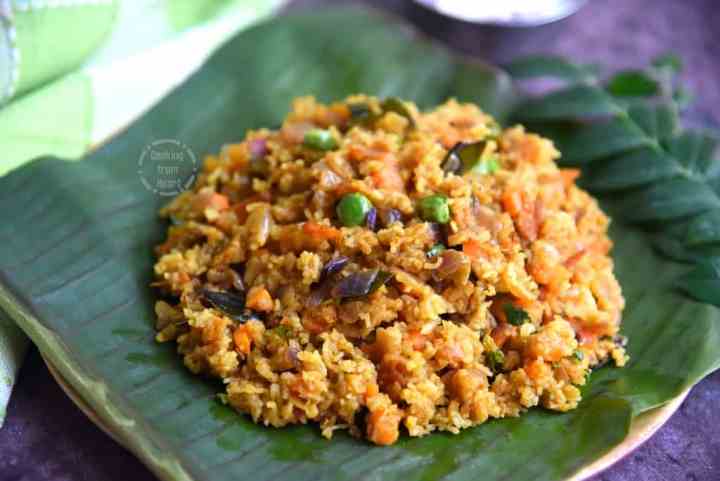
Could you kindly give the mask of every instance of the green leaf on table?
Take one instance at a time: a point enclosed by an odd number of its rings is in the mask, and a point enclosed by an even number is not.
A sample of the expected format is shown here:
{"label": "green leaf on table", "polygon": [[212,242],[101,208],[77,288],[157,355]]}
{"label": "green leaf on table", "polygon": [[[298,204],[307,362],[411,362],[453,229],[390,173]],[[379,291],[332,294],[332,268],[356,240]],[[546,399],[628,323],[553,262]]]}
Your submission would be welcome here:
{"label": "green leaf on table", "polygon": [[666,146],[668,153],[680,163],[686,170],[686,175],[693,178],[704,179],[720,174],[720,164],[714,156],[717,148],[718,140],[716,135],[708,131],[686,130],[666,141]]}
{"label": "green leaf on table", "polygon": [[674,106],[668,103],[657,103],[653,104],[635,104],[629,107],[628,114],[630,118],[634,122],[651,137],[658,140],[663,140],[672,137],[678,130],[677,112]]}
{"label": "green leaf on table", "polygon": [[514,114],[519,120],[535,122],[565,120],[579,118],[591,118],[612,116],[624,112],[603,89],[593,86],[585,85],[577,85],[553,92],[538,98],[532,98],[519,105]]}
{"label": "green leaf on table", "polygon": [[584,185],[593,191],[602,192],[624,190],[638,187],[679,176],[682,171],[676,160],[655,149],[649,148],[643,148],[597,164],[589,169],[585,177]]}
{"label": "green leaf on table", "polygon": [[625,196],[622,202],[625,213],[624,218],[633,222],[666,221],[694,215],[711,209],[720,208],[720,200],[710,187],[699,181],[682,178],[675,178],[653,184],[636,192],[631,193]]}
{"label": "green leaf on table", "polygon": [[596,69],[592,66],[573,63],[562,57],[547,55],[535,55],[517,59],[503,66],[505,69],[514,79],[520,79],[541,78],[546,77],[559,79],[574,83],[592,83],[597,80]]}
{"label": "green leaf on table", "polygon": [[626,116],[622,115],[614,117],[607,121],[590,123],[581,126],[574,131],[574,135],[570,138],[560,142],[559,147],[562,154],[563,164],[572,165],[586,165],[598,159],[622,153],[637,148],[654,144],[654,140],[646,135],[639,127]]}
{"label": "green leaf on table", "polygon": [[606,88],[613,95],[620,97],[651,97],[657,94],[660,88],[658,81],[653,78],[645,72],[638,70],[625,70],[617,73],[611,77]]}
{"label": "green leaf on table", "polygon": [[692,297],[700,301],[720,305],[720,257],[711,257],[699,263],[690,271],[677,280],[677,287],[684,291]]}

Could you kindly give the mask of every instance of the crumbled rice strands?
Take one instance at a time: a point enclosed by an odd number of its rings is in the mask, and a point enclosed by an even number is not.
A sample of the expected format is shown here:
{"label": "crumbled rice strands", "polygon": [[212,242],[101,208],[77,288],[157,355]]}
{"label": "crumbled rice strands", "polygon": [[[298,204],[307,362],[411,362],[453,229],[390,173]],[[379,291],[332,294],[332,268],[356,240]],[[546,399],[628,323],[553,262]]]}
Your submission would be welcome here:
{"label": "crumbled rice strands", "polygon": [[[186,366],[193,372],[222,379],[227,390],[220,398],[256,422],[276,427],[316,421],[327,438],[338,428],[382,446],[394,443],[402,432],[419,437],[440,429],[454,433],[492,418],[518,416],[534,405],[561,412],[576,408],[590,369],[610,361],[620,367],[628,360],[618,334],[624,302],[609,253],[612,244],[606,234],[609,221],[593,198],[574,184],[579,171],[557,168],[558,153],[551,142],[516,126],[503,130],[476,106],[451,100],[426,113],[405,102],[415,124],[396,112],[382,113],[378,98],[357,96],[326,106],[309,97],[297,98],[279,130],[262,129],[248,132],[244,141],[224,146],[218,155],[207,155],[196,185],[161,210],[161,216],[173,219],[165,242],[156,248],[155,283],[164,300],[156,301],[158,342],[175,341]],[[323,265],[339,255],[350,258],[340,277],[374,268],[393,273],[391,280],[366,297],[308,305],[307,298],[317,287]],[[334,207],[343,194],[363,193],[380,213],[394,209],[402,214],[402,220],[373,229],[341,226]],[[443,158],[457,142],[487,141],[483,156],[493,156],[500,169],[485,175],[443,173]],[[430,259],[426,252],[438,242],[438,228],[417,216],[417,200],[433,193],[448,197],[452,219],[445,229],[447,249]],[[244,293],[253,315],[245,318],[231,315],[202,298],[204,290]],[[330,130],[338,147],[324,152],[303,145],[304,132],[313,127]],[[365,103],[377,116],[370,123],[350,126],[352,103]],[[506,305],[526,313],[520,326],[508,322]],[[264,146],[263,162],[258,169],[254,147]]]}

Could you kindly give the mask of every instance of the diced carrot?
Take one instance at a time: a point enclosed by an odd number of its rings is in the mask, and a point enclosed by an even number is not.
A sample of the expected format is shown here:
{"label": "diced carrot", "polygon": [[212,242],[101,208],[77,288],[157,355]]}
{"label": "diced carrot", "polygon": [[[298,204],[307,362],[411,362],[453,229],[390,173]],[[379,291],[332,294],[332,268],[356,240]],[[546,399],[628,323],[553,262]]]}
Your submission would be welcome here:
{"label": "diced carrot", "polygon": [[474,259],[483,258],[485,253],[481,242],[474,239],[468,239],[463,245],[463,252],[471,258]]}
{"label": "diced carrot", "polygon": [[558,265],[548,274],[547,285],[550,293],[554,293],[559,292],[565,282],[569,279],[571,275],[565,267]]}
{"label": "diced carrot", "polygon": [[229,207],[229,199],[223,195],[213,191],[211,187],[205,187],[198,192],[194,197],[192,201],[192,206],[195,211],[199,213],[203,212],[208,208],[212,208],[218,211],[226,209]]}
{"label": "diced carrot", "polygon": [[537,381],[545,375],[550,373],[547,371],[549,370],[548,366],[542,361],[538,359],[531,361],[525,365],[525,370],[530,379]]}
{"label": "diced carrot", "polygon": [[241,325],[236,328],[233,333],[233,339],[235,346],[235,350],[246,355],[250,352],[252,341],[247,331],[246,325]]}
{"label": "diced carrot", "polygon": [[607,330],[606,326],[601,325],[599,326],[583,327],[577,331],[579,337],[582,343],[592,342],[596,340],[603,335],[605,335]]}
{"label": "diced carrot", "polygon": [[310,221],[303,224],[303,232],[309,236],[314,240],[318,242],[325,240],[337,240],[340,236],[340,231],[336,228]]}
{"label": "diced carrot", "polygon": [[357,144],[350,144],[347,148],[347,153],[348,159],[355,161],[364,161],[367,157],[369,149],[363,145]]}
{"label": "diced carrot", "polygon": [[522,209],[523,204],[522,199],[522,195],[521,191],[513,189],[509,189],[504,192],[501,199],[502,204],[505,211],[509,213],[511,217],[517,217],[520,213]]}
{"label": "diced carrot", "polygon": [[599,238],[589,246],[589,251],[597,254],[604,255],[608,254],[612,246],[612,241],[606,237],[604,238]]}
{"label": "diced carrot", "polygon": [[543,207],[542,200],[538,198],[530,198],[526,193],[519,190],[509,189],[504,192],[501,199],[504,208],[514,220],[519,234],[526,239],[532,241],[536,240],[539,226],[542,220],[543,214]]}
{"label": "diced carrot", "polygon": [[366,388],[365,397],[365,402],[367,403],[369,399],[370,399],[379,393],[379,388],[377,384],[373,382],[369,384],[368,384]]}
{"label": "diced carrot", "polygon": [[274,306],[273,300],[268,290],[261,286],[253,286],[248,292],[246,302],[247,307],[253,310],[264,312],[271,311]]}
{"label": "diced carrot", "polygon": [[376,171],[371,174],[375,187],[381,189],[398,192],[403,192],[405,188],[405,184],[403,179],[400,174],[397,164],[393,162],[386,162],[382,169]]}
{"label": "diced carrot", "polygon": [[230,207],[230,202],[226,196],[219,194],[216,191],[208,200],[208,204],[207,206],[212,208],[216,210],[224,210]]}
{"label": "diced carrot", "polygon": [[568,268],[572,269],[581,259],[587,252],[587,247],[582,246],[578,251],[566,259],[564,263]]}
{"label": "diced carrot", "polygon": [[603,335],[607,334],[607,326],[603,324],[587,326],[582,324],[581,320],[570,318],[568,320],[573,327],[581,344],[591,344]]}
{"label": "diced carrot", "polygon": [[563,349],[559,347],[554,347],[547,356],[547,361],[553,362],[557,362],[561,360],[564,356],[564,354]]}
{"label": "diced carrot", "polygon": [[342,103],[343,104],[334,104],[329,107],[325,113],[324,117],[324,121],[326,125],[340,125],[345,124],[350,117],[351,113],[349,108],[346,104]]}
{"label": "diced carrot", "polygon": [[414,350],[422,350],[425,346],[427,342],[427,337],[420,333],[421,332],[413,331],[408,333],[408,337]]}
{"label": "diced carrot", "polygon": [[371,442],[380,445],[388,445],[392,444],[398,439],[399,433],[398,425],[400,420],[399,415],[385,412],[387,411],[381,408],[371,412],[369,416],[367,430],[368,428],[368,437]]}
{"label": "diced carrot", "polygon": [[572,185],[576,180],[576,179],[580,177],[581,173],[580,169],[575,169],[567,168],[565,169],[560,169],[560,175],[562,179],[563,183],[566,187]]}

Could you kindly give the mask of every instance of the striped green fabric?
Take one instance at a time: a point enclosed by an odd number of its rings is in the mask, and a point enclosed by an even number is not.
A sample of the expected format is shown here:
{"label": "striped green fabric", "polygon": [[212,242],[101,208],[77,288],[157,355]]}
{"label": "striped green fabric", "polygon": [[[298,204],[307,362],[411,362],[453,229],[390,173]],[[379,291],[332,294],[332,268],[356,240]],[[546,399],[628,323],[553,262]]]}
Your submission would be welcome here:
{"label": "striped green fabric", "polygon": [[0,52],[0,56],[9,60],[8,75],[0,85],[0,100],[7,101],[51,80],[75,69],[107,38],[114,24],[118,8],[118,0],[49,0],[45,1],[15,0],[0,0],[3,4],[2,12],[3,36],[5,40],[0,45],[6,52]]}

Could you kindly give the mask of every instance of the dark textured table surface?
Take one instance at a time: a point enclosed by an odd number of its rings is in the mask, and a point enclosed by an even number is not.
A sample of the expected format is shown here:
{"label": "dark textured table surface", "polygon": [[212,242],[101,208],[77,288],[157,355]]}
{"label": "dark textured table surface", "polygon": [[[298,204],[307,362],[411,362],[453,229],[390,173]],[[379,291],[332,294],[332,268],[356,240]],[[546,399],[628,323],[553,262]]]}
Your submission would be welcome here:
{"label": "dark textured table surface", "polygon": [[[389,9],[405,17],[430,35],[460,51],[496,62],[503,62],[521,54],[537,52],[554,52],[568,55],[586,62],[600,62],[616,67],[640,65],[656,54],[669,50],[680,53],[685,62],[684,79],[702,102],[691,111],[693,121],[720,124],[720,4],[719,0],[593,0],[575,16],[548,26],[526,30],[508,30],[485,28],[445,19],[423,10],[404,0],[384,1],[374,0],[364,2]],[[0,481],[50,480],[55,481],[150,481],[155,479],[133,456],[116,444],[85,418],[54,382],[36,351],[32,351],[20,373],[17,387],[11,400],[5,425],[0,431]],[[593,480],[641,480],[645,481],[720,480],[720,425],[714,411],[720,404],[720,371],[695,386],[680,409],[660,431],[638,450]],[[337,3],[331,0],[298,0],[290,8],[299,8]]]}

